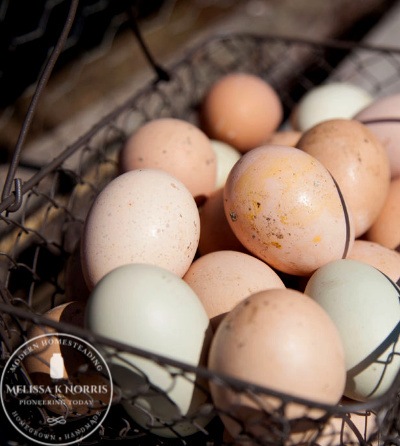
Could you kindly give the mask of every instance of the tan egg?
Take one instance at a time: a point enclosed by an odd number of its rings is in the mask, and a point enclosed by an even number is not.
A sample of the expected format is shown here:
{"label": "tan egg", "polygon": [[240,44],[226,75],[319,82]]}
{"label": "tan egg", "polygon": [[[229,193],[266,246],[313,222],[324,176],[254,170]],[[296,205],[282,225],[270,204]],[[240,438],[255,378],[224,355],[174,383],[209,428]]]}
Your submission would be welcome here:
{"label": "tan egg", "polygon": [[302,132],[293,130],[283,130],[275,132],[274,132],[270,138],[266,141],[266,143],[274,145],[280,145],[296,147],[296,145],[302,135]]}
{"label": "tan egg", "polygon": [[195,292],[201,301],[211,322],[212,328],[215,330],[224,316],[246,297],[258,291],[273,288],[285,288],[284,283],[275,271],[262,261],[248,254],[234,251],[217,251],[203,256],[194,261],[183,278]]}
{"label": "tan egg", "polygon": [[208,196],[215,188],[217,173],[216,157],[209,138],[196,126],[184,120],[172,118],[159,118],[143,124],[127,141],[120,153],[120,169],[122,173],[130,170],[147,168],[162,169],[178,179],[187,187],[194,197]]}
{"label": "tan egg", "polygon": [[[236,306],[221,322],[212,340],[209,356],[208,366],[211,371],[254,384],[270,390],[320,403],[337,404],[343,393],[346,377],[343,346],[337,329],[325,311],[308,297],[298,291],[287,289],[271,289],[252,294]],[[318,418],[324,413],[318,409],[309,409],[304,405],[292,402],[282,407],[282,399],[267,392],[235,391],[225,383],[214,379],[210,384],[211,395],[215,406],[221,410],[220,415],[222,422],[233,438],[237,438],[243,427],[244,433],[262,440],[269,439],[268,444],[282,444],[282,433],[273,419],[285,417],[289,424],[281,429],[293,429],[292,440],[299,438],[311,427],[300,418],[307,414],[311,419]]]}
{"label": "tan egg", "polygon": [[241,157],[241,153],[237,150],[228,144],[220,141],[215,140],[211,140],[212,147],[216,155],[217,167],[217,177],[215,190],[224,187],[225,183],[230,171],[233,166]]}
{"label": "tan egg", "polygon": [[200,255],[204,255],[211,252],[224,250],[247,251],[232,231],[225,214],[223,200],[223,188],[220,188],[211,194],[200,209],[200,236],[198,248]]}
{"label": "tan egg", "polygon": [[384,204],[388,192],[390,181],[390,168],[388,156],[383,146],[367,127],[355,120],[347,119],[337,119],[325,121],[304,132],[296,147],[302,150],[320,161],[330,172],[338,184],[354,221],[355,233],[356,238],[365,233],[378,216]]}
{"label": "tan egg", "polygon": [[368,240],[376,242],[390,249],[399,249],[400,245],[400,228],[399,224],[400,216],[400,177],[391,181],[385,202],[379,214],[365,235]]}
{"label": "tan egg", "polygon": [[283,109],[281,101],[276,91],[260,77],[252,74],[244,73],[231,73],[222,77],[211,86],[205,96],[201,108],[201,117],[202,127],[210,138],[219,140],[230,144],[241,152],[245,152],[265,142],[268,138],[280,126],[283,116]]}
{"label": "tan egg", "polygon": [[87,216],[82,236],[81,251],[82,270],[88,287],[91,291],[99,280],[112,270],[120,266],[133,263],[144,263],[162,267],[181,277],[185,274],[193,260],[198,247],[200,232],[200,221],[198,208],[193,197],[184,184],[167,172],[156,169],[136,169],[120,175],[111,181],[97,196]]}
{"label": "tan egg", "polygon": [[339,189],[328,171],[318,160],[297,148],[274,145],[265,145],[244,154],[231,171],[224,189],[224,206],[227,219],[233,231],[242,244],[254,255],[267,263],[275,269],[288,274],[306,276],[327,262],[345,257],[354,240],[353,223]]}
{"label": "tan egg", "polygon": [[370,104],[357,113],[354,118],[365,124],[376,136],[385,148],[389,157],[391,169],[391,177],[394,178],[400,176],[400,93],[397,93],[376,99]]}
{"label": "tan egg", "polygon": [[[62,352],[59,343],[57,343],[57,335],[55,334],[53,339],[53,343],[47,343],[39,350],[37,350],[35,355],[26,356],[24,363],[27,371],[34,380],[40,383],[44,380],[46,383],[50,375],[50,360],[54,353],[58,354]],[[73,301],[55,307],[46,312],[44,316],[55,322],[63,322],[75,325],[82,328],[84,324],[84,312],[85,306],[83,302]],[[35,324],[30,329],[28,333],[28,340],[47,334],[56,333],[55,328]],[[64,360],[64,367],[63,378],[68,379],[68,371],[66,365],[72,366],[76,366],[76,360],[72,357]]]}
{"label": "tan egg", "polygon": [[391,279],[393,281],[399,283],[400,277],[400,253],[392,249],[386,247],[378,243],[360,239],[356,239],[354,243],[352,249],[351,249],[347,258],[360,261],[371,265],[378,269]]}

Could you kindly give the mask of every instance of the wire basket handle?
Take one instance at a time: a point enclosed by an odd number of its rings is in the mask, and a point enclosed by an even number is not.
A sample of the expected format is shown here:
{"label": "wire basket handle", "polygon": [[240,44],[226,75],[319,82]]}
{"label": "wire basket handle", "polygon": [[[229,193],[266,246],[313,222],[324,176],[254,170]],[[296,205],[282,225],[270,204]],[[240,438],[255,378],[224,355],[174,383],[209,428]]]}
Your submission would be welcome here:
{"label": "wire basket handle", "polygon": [[[71,0],[69,11],[61,33],[40,76],[22,125],[9,167],[3,189],[1,199],[7,212],[15,212],[21,207],[23,192],[21,179],[16,177],[16,172],[18,167],[23,146],[32,123],[39,101],[44,90],[53,71],[55,65],[64,47],[75,19],[79,3],[79,0]],[[129,24],[147,60],[157,76],[155,82],[166,81],[170,81],[170,74],[160,66],[154,59],[141,34],[137,20],[137,12],[128,2],[126,8]],[[14,192],[11,191],[14,182]],[[4,203],[6,201],[10,203]]]}

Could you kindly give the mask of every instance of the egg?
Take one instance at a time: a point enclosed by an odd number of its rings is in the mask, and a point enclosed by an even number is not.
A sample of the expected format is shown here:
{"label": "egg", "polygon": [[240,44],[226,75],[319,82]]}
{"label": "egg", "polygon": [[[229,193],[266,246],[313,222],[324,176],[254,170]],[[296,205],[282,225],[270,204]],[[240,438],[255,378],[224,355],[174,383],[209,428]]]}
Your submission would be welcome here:
{"label": "egg", "polygon": [[296,145],[302,135],[302,132],[294,130],[280,130],[273,133],[268,139],[265,143],[272,145],[280,145],[296,147]]}
{"label": "egg", "polygon": [[325,121],[314,126],[303,134],[296,147],[304,151],[320,161],[330,172],[338,184],[350,212],[353,218],[356,238],[365,233],[377,218],[386,200],[390,182],[390,165],[386,151],[382,145],[369,129],[358,121],[349,119],[334,119]]}
{"label": "egg", "polygon": [[347,258],[367,263],[378,269],[390,278],[394,282],[400,285],[400,253],[392,249],[386,247],[375,242],[371,242],[367,240],[357,239],[354,243],[352,248]]}
{"label": "egg", "polygon": [[377,98],[371,103],[358,112],[354,117],[368,127],[376,136],[385,148],[387,152],[390,162],[392,178],[400,176],[400,93]]}
{"label": "egg", "polygon": [[365,238],[369,240],[380,244],[391,249],[399,249],[400,245],[400,230],[399,226],[400,212],[400,177],[391,181],[386,199],[380,213],[366,233]]}
{"label": "egg", "polygon": [[280,98],[274,88],[260,77],[253,74],[242,72],[234,72],[223,76],[210,86],[203,99],[201,106],[201,126],[210,138],[219,140],[231,145],[241,152],[245,152],[265,142],[272,133],[277,130],[283,119],[283,108]]}
{"label": "egg", "polygon": [[372,95],[364,89],[356,85],[346,82],[332,82],[325,84],[315,86],[306,92],[300,100],[296,108],[295,117],[292,117],[291,121],[296,130],[305,131],[322,121],[340,118],[349,119],[353,118],[359,111],[371,103],[374,99]]}
{"label": "egg", "polygon": [[147,263],[163,267],[180,276],[184,275],[192,262],[197,250],[200,233],[200,220],[198,208],[192,194],[180,181],[165,171],[154,169],[137,169],[120,175],[111,181],[99,194],[94,201],[86,219],[82,237],[81,250],[82,268],[85,280],[90,290],[106,273],[119,266],[129,263]]}
{"label": "egg", "polygon": [[186,436],[195,433],[210,421],[213,415],[195,414],[208,402],[208,391],[192,371],[179,372],[179,368],[152,359],[152,353],[191,366],[204,366],[212,334],[207,314],[197,295],[183,279],[171,272],[158,266],[145,264],[128,264],[114,269],[101,279],[93,290],[89,298],[85,315],[85,325],[87,329],[106,337],[143,351],[143,355],[130,353],[125,350],[110,358],[110,368],[113,378],[121,390],[123,407],[135,422],[159,436],[164,437]]}
{"label": "egg", "polygon": [[213,328],[215,330],[224,316],[238,303],[249,295],[264,289],[275,288],[285,288],[284,283],[275,271],[262,261],[246,253],[233,251],[216,251],[200,257],[194,261],[183,278],[196,293],[204,306]]}
{"label": "egg", "polygon": [[[247,382],[279,394],[275,395],[271,393],[242,385],[237,389],[220,379],[210,380],[210,388],[213,402],[220,412],[221,421],[233,438],[243,439],[243,437],[254,439],[262,444],[283,444],[283,436],[286,432],[293,439],[302,435],[303,428],[307,430],[311,427],[302,417],[306,416],[316,420],[323,414],[323,410],[313,409],[293,401],[283,405],[279,393],[321,403],[334,404],[338,403],[344,389],[346,376],[343,346],[337,329],[323,308],[303,293],[289,289],[269,289],[252,294],[233,308],[220,323],[212,339],[208,362],[209,369],[215,373]],[[282,420],[283,415],[287,421],[285,427],[276,425],[276,417]]]}
{"label": "egg", "polygon": [[351,259],[340,259],[329,263],[318,269],[310,278],[304,292],[322,306],[332,319],[338,329],[344,345],[347,375],[346,384],[344,395],[358,401],[368,401],[383,395],[389,390],[400,369],[400,349],[398,342],[400,322],[399,289],[396,284],[380,271],[369,264]]}
{"label": "egg", "polygon": [[[37,374],[39,381],[42,377],[45,381],[50,375],[50,360],[54,353],[61,353],[61,346],[57,343],[48,343],[42,350],[38,350],[35,355],[31,355],[26,358],[25,367],[30,375]],[[54,322],[63,322],[75,325],[82,328],[84,324],[84,303],[76,301],[72,301],[57,306],[44,313],[45,317]],[[36,337],[52,333],[57,337],[56,331],[53,327],[36,324],[31,326],[28,332],[28,340],[32,339]],[[77,364],[71,357],[69,361],[64,361],[63,378],[68,379],[68,372],[65,365]]]}
{"label": "egg", "polygon": [[225,215],[223,197],[223,188],[219,188],[211,194],[202,206],[200,210],[200,236],[198,250],[200,255],[204,255],[211,252],[224,250],[247,251],[238,239],[232,230]]}
{"label": "egg", "polygon": [[267,263],[273,268],[288,274],[308,276],[320,266],[334,259],[345,257],[354,240],[354,227],[341,193],[327,169],[314,157],[296,148],[283,146],[265,145],[244,154],[231,171],[224,188],[224,207],[226,216],[233,231],[241,243],[254,255]]}
{"label": "egg", "polygon": [[[27,339],[32,341],[46,335],[46,342],[36,341],[34,345],[36,345],[35,353],[27,356],[23,362],[32,384],[47,386],[51,386],[54,380],[51,373],[51,363],[54,358],[62,358],[61,366],[58,379],[68,385],[89,386],[91,390],[96,386],[106,386],[107,392],[66,392],[60,384],[60,391],[55,390],[54,394],[46,393],[42,396],[46,408],[51,412],[71,418],[92,415],[105,408],[109,404],[111,396],[108,377],[93,369],[88,368],[87,359],[84,354],[80,354],[76,348],[72,348],[69,344],[60,342],[63,338],[53,327],[35,324],[29,330]],[[85,305],[82,301],[72,301],[57,306],[47,311],[44,316],[51,321],[71,324],[83,329]],[[55,336],[48,336],[53,332]]]}
{"label": "egg", "polygon": [[130,170],[148,168],[164,170],[182,182],[195,197],[207,196],[214,190],[217,172],[216,156],[209,139],[197,126],[182,119],[170,118],[158,118],[150,121],[142,125],[130,136],[121,150],[119,159],[120,169],[122,173]]}
{"label": "egg", "polygon": [[217,171],[217,176],[215,188],[216,190],[224,186],[227,178],[231,169],[235,163],[239,160],[241,156],[240,152],[230,145],[221,141],[215,140],[211,140],[211,144],[215,153],[216,157]]}

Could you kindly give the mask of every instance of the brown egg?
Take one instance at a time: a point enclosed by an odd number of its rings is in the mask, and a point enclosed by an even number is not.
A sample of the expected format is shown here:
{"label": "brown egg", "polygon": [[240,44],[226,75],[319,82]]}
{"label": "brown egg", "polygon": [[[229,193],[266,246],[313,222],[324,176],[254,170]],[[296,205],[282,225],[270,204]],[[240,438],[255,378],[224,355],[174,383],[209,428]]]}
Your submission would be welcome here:
{"label": "brown egg", "polygon": [[183,278],[196,293],[204,306],[211,322],[212,328],[216,329],[223,317],[241,301],[249,295],[261,290],[273,288],[285,288],[284,283],[273,269],[260,260],[248,254],[234,251],[217,251],[203,256],[194,261]]}
{"label": "brown egg", "polygon": [[385,148],[387,152],[390,162],[392,179],[400,176],[400,93],[379,97],[356,114],[354,118],[365,124],[376,136]]}
{"label": "brown egg", "polygon": [[200,237],[198,247],[199,255],[204,255],[216,251],[229,250],[247,252],[233,232],[229,224],[225,214],[223,202],[223,188],[220,188],[211,194],[200,209]]}
{"label": "brown egg", "polygon": [[127,141],[120,153],[120,169],[122,173],[134,169],[152,168],[164,170],[179,180],[187,187],[194,197],[208,196],[215,188],[217,176],[217,169],[216,156],[209,139],[198,127],[184,120],[172,118],[159,118],[146,123],[139,127]]}
{"label": "brown egg", "polygon": [[391,280],[400,284],[400,253],[392,249],[386,247],[378,243],[365,240],[357,239],[354,243],[352,248],[347,258],[360,261],[371,265],[378,269],[391,279]]}
{"label": "brown egg", "polygon": [[400,177],[391,181],[385,202],[378,216],[369,229],[366,234],[366,238],[371,241],[377,242],[386,247],[392,249],[399,249],[400,245],[400,227],[399,223],[400,219]]}
{"label": "brown egg", "polygon": [[303,151],[293,147],[273,145],[264,145],[244,154],[231,170],[224,188],[224,209],[229,223],[233,231],[242,244],[253,254],[277,270],[292,275],[307,276],[329,261],[345,257],[354,240],[353,222],[338,188],[327,169],[316,159]]}
{"label": "brown egg", "polygon": [[369,129],[358,121],[349,119],[333,119],[321,123],[304,132],[296,147],[302,150],[320,161],[330,172],[338,184],[354,221],[356,238],[365,233],[376,219],[381,211],[387,196],[390,182],[390,165],[386,151],[382,145]]}
{"label": "brown egg", "polygon": [[77,301],[86,302],[90,294],[88,287],[84,278],[82,267],[80,251],[80,244],[78,243],[76,247],[67,260],[65,278],[65,296],[68,301]]}
{"label": "brown egg", "polygon": [[296,145],[300,139],[301,135],[302,137],[302,132],[293,130],[281,130],[283,131],[278,131],[273,133],[270,138],[266,141],[266,143],[276,145],[280,145],[296,147]]}
{"label": "brown egg", "polygon": [[[38,374],[34,379],[41,381],[47,381],[50,374],[50,360],[54,353],[61,353],[60,345],[56,342],[46,344],[43,349],[39,350],[35,355],[28,356],[25,360],[25,368],[31,376]],[[55,307],[46,312],[44,316],[55,322],[63,322],[75,325],[82,328],[84,325],[84,306],[83,302],[73,301]],[[49,326],[33,325],[28,332],[28,339],[30,339],[50,333],[56,333],[55,329]],[[68,379],[68,374],[67,366],[76,367],[76,360],[72,357],[64,361],[64,369],[63,378]],[[57,335],[55,334],[54,341],[56,341]]]}
{"label": "brown egg", "polygon": [[206,94],[201,107],[201,117],[202,127],[210,138],[219,140],[230,144],[241,152],[245,152],[264,143],[269,137],[280,126],[283,116],[283,108],[277,92],[266,82],[262,78],[252,74],[244,73],[232,73],[222,77],[213,84]]}
{"label": "brown egg", "polygon": [[[213,337],[209,354],[208,368],[212,371],[241,380],[247,381],[271,390],[321,403],[336,404],[340,401],[345,386],[346,374],[343,344],[337,329],[325,311],[317,303],[302,293],[288,289],[270,289],[253,294],[237,305],[221,322]],[[235,439],[242,430],[249,434],[261,438],[269,438],[269,444],[281,444],[274,418],[285,416],[288,422],[287,428],[293,429],[293,438],[300,436],[310,429],[310,424],[304,423],[303,416],[307,415],[313,419],[322,416],[324,411],[317,409],[309,409],[304,405],[292,402],[282,407],[282,399],[267,392],[263,393],[251,390],[235,391],[219,380],[211,380],[210,385],[211,395],[215,405],[220,411],[220,417],[225,427]]]}

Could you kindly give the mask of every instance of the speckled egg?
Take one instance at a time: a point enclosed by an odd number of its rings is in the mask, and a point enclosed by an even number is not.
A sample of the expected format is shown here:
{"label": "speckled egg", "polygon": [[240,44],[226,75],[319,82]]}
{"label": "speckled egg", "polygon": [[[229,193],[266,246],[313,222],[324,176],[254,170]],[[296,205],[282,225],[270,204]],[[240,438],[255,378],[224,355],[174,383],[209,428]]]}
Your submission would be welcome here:
{"label": "speckled egg", "polygon": [[276,269],[289,274],[306,276],[325,263],[331,260],[345,257],[354,240],[354,233],[352,220],[340,190],[327,169],[314,157],[296,148],[283,146],[265,145],[244,154],[231,171],[224,189],[224,208],[229,223],[236,236],[249,251]]}
{"label": "speckled egg", "polygon": [[328,169],[338,184],[353,218],[356,238],[365,233],[378,216],[384,204],[388,192],[390,181],[390,165],[386,151],[380,142],[368,128],[356,120],[346,119],[336,119],[325,121],[314,126],[304,133],[296,146],[317,159]]}
{"label": "speckled egg", "polygon": [[90,290],[106,273],[119,266],[130,263],[146,263],[162,267],[182,277],[189,267],[195,255],[198,246],[200,231],[200,218],[196,203],[191,193],[180,181],[165,171],[153,169],[137,169],[120,175],[110,182],[97,196],[87,216],[81,242],[82,267],[85,280]]}

